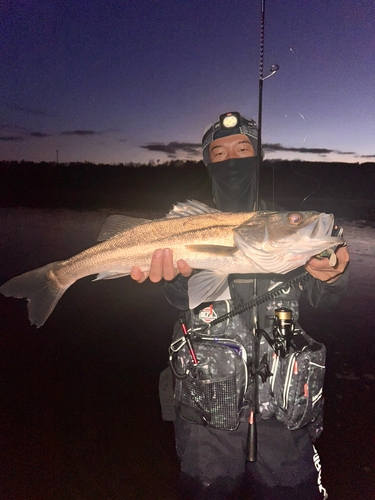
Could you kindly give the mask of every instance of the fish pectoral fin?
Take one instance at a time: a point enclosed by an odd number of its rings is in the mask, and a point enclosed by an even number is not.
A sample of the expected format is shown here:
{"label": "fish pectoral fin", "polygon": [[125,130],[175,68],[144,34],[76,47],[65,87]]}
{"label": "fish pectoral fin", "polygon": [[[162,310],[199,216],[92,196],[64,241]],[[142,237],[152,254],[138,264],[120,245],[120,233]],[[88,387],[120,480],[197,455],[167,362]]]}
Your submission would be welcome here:
{"label": "fish pectoral fin", "polygon": [[216,300],[223,292],[228,285],[227,280],[228,275],[211,271],[205,270],[192,276],[189,280],[188,284],[189,304],[189,308],[193,309],[203,302]]}
{"label": "fish pectoral fin", "polygon": [[107,271],[102,271],[104,272],[99,273],[95,279],[93,281],[103,280],[114,279],[129,276],[130,272]]}
{"label": "fish pectoral fin", "polygon": [[97,238],[97,241],[103,241],[108,239],[118,234],[134,227],[152,222],[152,220],[140,218],[131,217],[123,215],[111,215],[105,221]]}
{"label": "fish pectoral fin", "polygon": [[198,245],[186,245],[185,247],[189,250],[195,252],[199,252],[210,253],[214,255],[218,255],[229,256],[238,251],[237,247],[230,246],[212,245],[196,244]]}

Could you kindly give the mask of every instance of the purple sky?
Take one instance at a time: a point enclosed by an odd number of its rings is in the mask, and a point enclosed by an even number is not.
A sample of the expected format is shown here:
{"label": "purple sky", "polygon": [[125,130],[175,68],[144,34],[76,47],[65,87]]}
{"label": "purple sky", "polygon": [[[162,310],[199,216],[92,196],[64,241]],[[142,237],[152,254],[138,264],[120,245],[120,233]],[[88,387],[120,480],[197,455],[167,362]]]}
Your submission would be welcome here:
{"label": "purple sky", "polygon": [[[20,0],[16,2],[2,2],[0,18],[1,31],[0,126],[0,160],[54,161],[58,149],[60,162],[83,161],[105,163],[163,161],[174,158],[200,159],[199,145],[204,127],[225,111],[239,111],[245,116],[257,119],[260,12],[261,0],[204,1],[200,0],[48,0]],[[263,107],[263,140],[266,158],[360,162],[375,161],[375,4],[373,0],[347,0],[336,2],[325,0],[266,0],[265,75],[272,64],[280,65],[279,73],[264,82]]]}

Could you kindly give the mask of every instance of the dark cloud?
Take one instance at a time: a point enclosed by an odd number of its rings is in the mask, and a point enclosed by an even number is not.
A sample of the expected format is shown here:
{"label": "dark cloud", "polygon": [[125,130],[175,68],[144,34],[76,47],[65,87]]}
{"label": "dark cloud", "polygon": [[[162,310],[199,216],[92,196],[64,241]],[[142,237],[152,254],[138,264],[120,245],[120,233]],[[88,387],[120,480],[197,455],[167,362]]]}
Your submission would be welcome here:
{"label": "dark cloud", "polygon": [[61,135],[71,136],[75,135],[82,136],[88,136],[99,135],[99,132],[96,132],[92,130],[77,130],[73,131],[67,131],[61,132]]}
{"label": "dark cloud", "polygon": [[41,138],[48,137],[51,135],[47,134],[38,132],[31,132],[29,135],[36,138]]}
{"label": "dark cloud", "polygon": [[335,150],[323,148],[299,148],[285,147],[278,143],[272,144],[270,144],[266,143],[262,145],[264,151],[272,152],[281,151],[286,151],[300,153],[309,153],[321,155],[328,154],[334,152],[335,152]]}
{"label": "dark cloud", "polygon": [[371,155],[362,155],[359,157],[364,158],[375,158],[375,154]]}
{"label": "dark cloud", "polygon": [[332,153],[343,155],[354,155],[357,153],[351,152],[345,152],[337,150],[332,149],[320,148],[305,148],[301,147],[299,148],[285,147],[278,143],[266,143],[262,145],[264,151],[269,152],[279,152],[279,151],[300,153],[307,154],[316,154],[322,156]]}
{"label": "dark cloud", "polygon": [[8,108],[12,110],[13,111],[17,111],[22,112],[29,115],[38,116],[42,116],[46,117],[51,115],[42,110],[33,108],[26,107],[15,105],[8,105]]}
{"label": "dark cloud", "polygon": [[278,143],[264,143],[262,144],[262,148],[264,151],[273,152],[279,151],[283,151],[286,149]]}
{"label": "dark cloud", "polygon": [[200,150],[201,144],[189,143],[172,142],[168,144],[154,143],[148,144],[144,146],[140,146],[140,147],[149,151],[154,151],[167,153],[169,157],[177,154],[177,152],[181,152],[187,153],[193,156],[200,154]]}
{"label": "dark cloud", "polygon": [[[172,142],[167,144],[159,143],[150,143],[140,147],[149,151],[162,152],[167,154],[171,158],[175,158],[177,154],[183,152],[192,157],[196,157],[200,152],[201,145],[194,143],[186,143]],[[354,155],[354,152],[344,152],[332,149],[322,148],[306,148],[302,147],[298,148],[290,147],[285,147],[278,143],[266,143],[262,145],[265,152],[289,152],[307,154],[313,154],[323,156],[333,153],[344,155]]]}
{"label": "dark cloud", "polygon": [[20,136],[0,136],[0,141],[12,141],[14,142],[19,141],[23,141],[24,139],[24,137]]}

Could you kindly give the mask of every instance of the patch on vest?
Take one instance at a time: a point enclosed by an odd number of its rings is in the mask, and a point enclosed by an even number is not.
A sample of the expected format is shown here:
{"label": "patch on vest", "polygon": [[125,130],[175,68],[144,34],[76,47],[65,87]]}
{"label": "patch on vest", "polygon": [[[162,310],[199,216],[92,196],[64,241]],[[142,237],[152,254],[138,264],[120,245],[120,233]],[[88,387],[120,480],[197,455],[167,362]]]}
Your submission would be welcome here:
{"label": "patch on vest", "polygon": [[199,319],[205,322],[205,323],[209,323],[216,319],[217,318],[217,314],[216,313],[213,309],[213,305],[210,306],[205,308],[200,311],[199,312]]}

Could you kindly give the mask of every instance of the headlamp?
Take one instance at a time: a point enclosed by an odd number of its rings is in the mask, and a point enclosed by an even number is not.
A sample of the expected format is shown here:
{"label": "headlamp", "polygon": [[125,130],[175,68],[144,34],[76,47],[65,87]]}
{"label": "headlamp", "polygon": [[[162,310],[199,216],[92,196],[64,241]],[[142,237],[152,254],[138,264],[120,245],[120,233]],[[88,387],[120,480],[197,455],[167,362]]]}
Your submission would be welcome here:
{"label": "headlamp", "polygon": [[222,114],[219,119],[221,128],[226,129],[230,129],[236,127],[240,123],[241,117],[239,113],[237,112],[230,112],[228,113]]}

